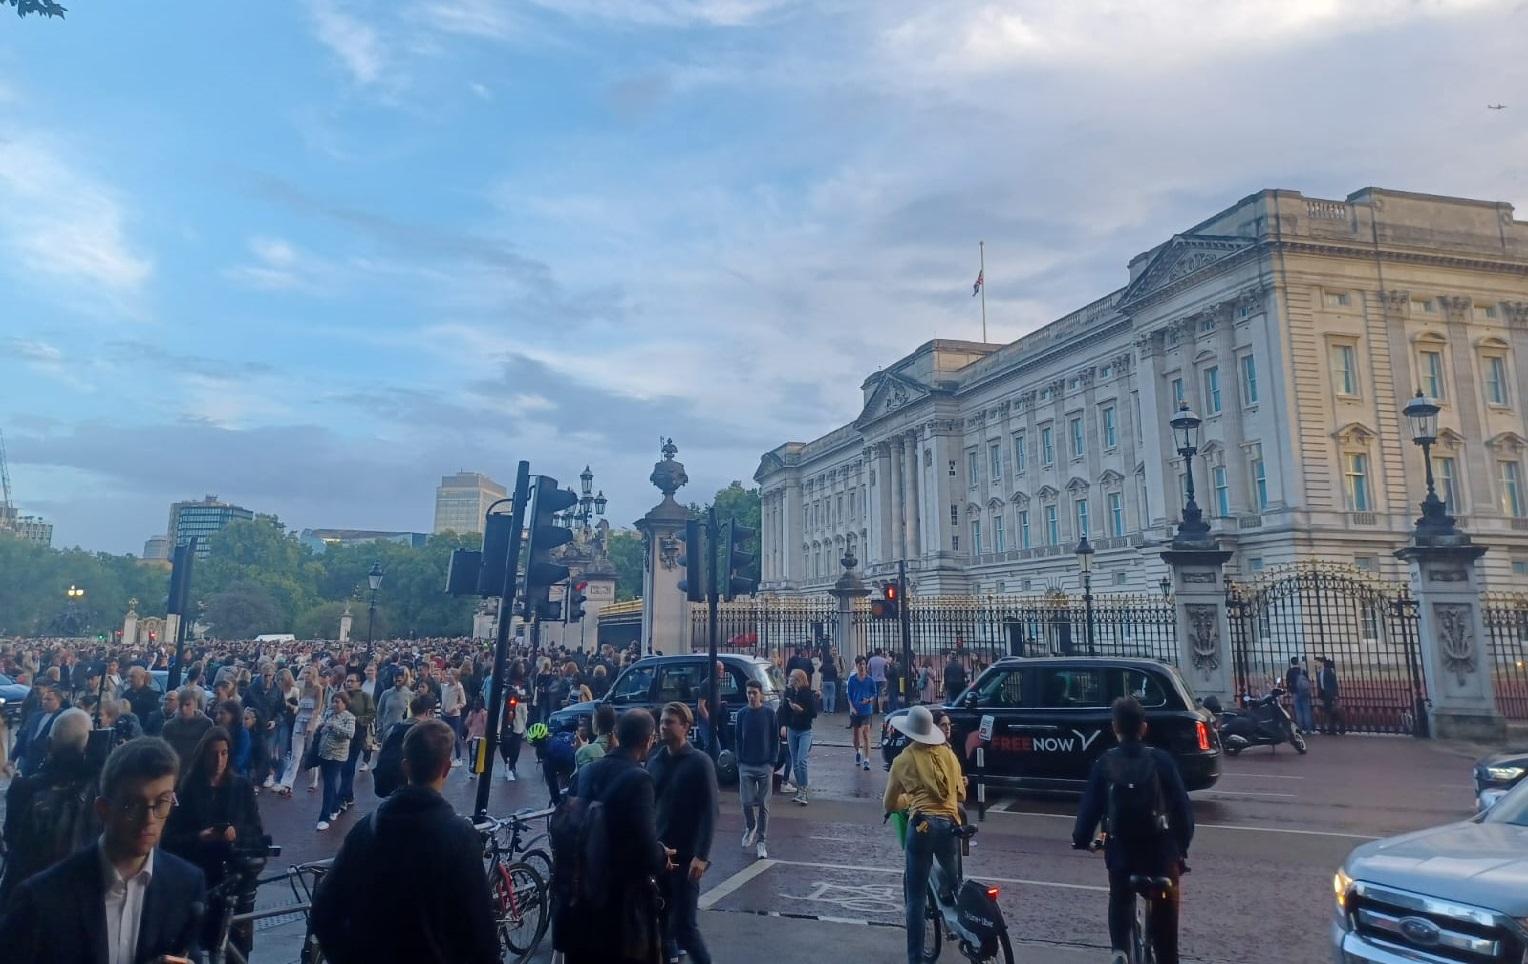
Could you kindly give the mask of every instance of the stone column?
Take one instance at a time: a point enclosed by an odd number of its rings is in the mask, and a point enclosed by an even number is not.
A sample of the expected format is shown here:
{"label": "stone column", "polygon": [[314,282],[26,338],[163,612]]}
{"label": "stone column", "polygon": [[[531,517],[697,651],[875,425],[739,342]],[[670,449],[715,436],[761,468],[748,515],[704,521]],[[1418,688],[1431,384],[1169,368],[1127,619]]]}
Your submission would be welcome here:
{"label": "stone column", "polygon": [[121,634],[122,643],[127,646],[133,646],[137,644],[137,639],[139,616],[136,610],[136,600],[131,600],[129,610],[124,618]]}
{"label": "stone column", "polygon": [[907,460],[906,507],[906,557],[910,562],[919,559],[922,553],[920,499],[922,487],[920,483],[920,452],[916,433],[909,433],[906,437]]}
{"label": "stone column", "polygon": [[833,638],[835,647],[848,666],[852,668],[854,655],[858,652],[853,623],[853,616],[856,600],[868,596],[871,590],[864,586],[854,569],[858,562],[851,550],[839,561],[845,571],[829,592],[837,601],[835,630]]}
{"label": "stone column", "polygon": [[666,654],[690,652],[690,604],[678,585],[684,570],[678,565],[682,544],[680,539],[690,512],[675,501],[674,493],[688,481],[683,464],[673,459],[678,450],[670,438],[662,448],[663,458],[656,465],[649,479],[663,494],[663,500],[635,524],[643,535],[647,552],[645,561],[642,652],[646,655],[658,650]]}
{"label": "stone column", "polygon": [[1170,567],[1173,582],[1180,671],[1190,683],[1198,697],[1214,696],[1227,706],[1233,705],[1235,688],[1230,649],[1230,632],[1222,567],[1233,553],[1220,549],[1211,533],[1180,530],[1167,550],[1161,553],[1162,560]]}
{"label": "stone column", "polygon": [[906,558],[907,541],[906,528],[907,497],[905,443],[903,439],[898,438],[890,443],[891,455],[892,490],[891,551],[883,562],[887,564],[893,564],[899,559]]}
{"label": "stone column", "polygon": [[1486,547],[1470,545],[1466,536],[1459,545],[1419,545],[1420,539],[1393,554],[1410,565],[1411,586],[1418,605],[1418,636],[1422,666],[1430,704],[1430,731],[1435,737],[1499,743],[1506,738],[1506,723],[1496,707],[1487,633],[1483,618],[1477,561],[1486,551]]}
{"label": "stone column", "polygon": [[339,629],[338,642],[342,644],[349,642],[351,630],[353,623],[353,617],[348,601],[339,620]]}
{"label": "stone column", "polygon": [[492,604],[480,603],[474,611],[472,635],[475,640],[492,640],[496,638],[497,600]]}

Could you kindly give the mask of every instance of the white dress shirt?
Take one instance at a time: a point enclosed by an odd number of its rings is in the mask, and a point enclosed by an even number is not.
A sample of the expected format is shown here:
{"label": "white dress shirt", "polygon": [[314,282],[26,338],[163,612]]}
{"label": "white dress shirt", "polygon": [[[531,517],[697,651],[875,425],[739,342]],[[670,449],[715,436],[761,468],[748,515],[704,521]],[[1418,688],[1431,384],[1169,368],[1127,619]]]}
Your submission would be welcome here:
{"label": "white dress shirt", "polygon": [[133,964],[135,957],[146,890],[152,879],[155,853],[151,851],[142,868],[132,877],[124,879],[106,855],[103,841],[100,851],[105,896],[104,900],[107,934],[107,964]]}

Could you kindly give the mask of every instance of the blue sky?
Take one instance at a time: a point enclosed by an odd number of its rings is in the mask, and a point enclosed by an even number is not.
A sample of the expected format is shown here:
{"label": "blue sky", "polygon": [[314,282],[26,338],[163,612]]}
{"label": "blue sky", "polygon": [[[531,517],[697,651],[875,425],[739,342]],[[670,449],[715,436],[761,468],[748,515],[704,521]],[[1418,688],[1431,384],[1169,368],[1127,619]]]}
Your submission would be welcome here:
{"label": "blue sky", "polygon": [[663,434],[677,438],[696,499],[754,470],[760,453],[787,439],[809,439],[855,416],[863,377],[931,337],[976,337],[976,241],[985,240],[992,340],[1011,339],[1121,284],[1131,256],[1263,186],[1337,198],[1368,184],[1513,202],[1528,218],[1528,6],[1518,0],[1391,0],[966,2],[735,0],[429,0],[411,4],[318,0],[257,4],[76,0],[63,22],[0,15],[0,410],[18,505],[56,523],[55,544],[134,552],[164,526],[169,502],[214,492],[294,525],[428,530],[438,475],[465,467],[508,480],[519,457],[566,481],[592,463],[616,524],[628,524],[658,499],[646,478]]}

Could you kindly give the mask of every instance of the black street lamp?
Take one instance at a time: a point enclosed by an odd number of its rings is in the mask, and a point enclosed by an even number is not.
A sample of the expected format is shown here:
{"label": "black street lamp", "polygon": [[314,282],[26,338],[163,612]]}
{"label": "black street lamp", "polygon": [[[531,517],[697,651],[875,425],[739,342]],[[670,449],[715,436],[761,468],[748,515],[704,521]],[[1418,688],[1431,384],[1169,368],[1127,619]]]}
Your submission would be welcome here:
{"label": "black street lamp", "polygon": [[368,581],[370,589],[370,598],[368,610],[367,654],[369,662],[373,654],[373,632],[377,593],[383,580],[384,573],[379,563],[374,562],[368,573]]}
{"label": "black street lamp", "polygon": [[1088,656],[1095,656],[1094,641],[1094,627],[1093,596],[1091,590],[1091,573],[1093,556],[1095,551],[1084,532],[1074,551],[1080,564],[1084,589],[1085,615],[1085,640]]}
{"label": "black street lamp", "polygon": [[1420,505],[1422,513],[1415,523],[1415,535],[1419,543],[1433,542],[1441,538],[1456,537],[1459,533],[1455,526],[1455,519],[1448,514],[1445,503],[1437,495],[1430,450],[1437,439],[1439,404],[1424,396],[1420,388],[1413,399],[1404,407],[1403,412],[1410,424],[1413,442],[1422,448],[1425,468],[1426,494]]}
{"label": "black street lamp", "polygon": [[1213,542],[1210,527],[1195,499],[1195,493],[1192,460],[1198,451],[1199,431],[1202,421],[1183,401],[1169,424],[1173,430],[1178,453],[1184,460],[1186,481],[1185,490],[1186,501],[1182,513],[1182,520],[1173,541],[1174,546],[1181,548],[1202,546]]}
{"label": "black street lamp", "polygon": [[1159,587],[1164,599],[1169,598],[1171,594],[1172,584],[1169,577],[1163,576],[1159,581]]}

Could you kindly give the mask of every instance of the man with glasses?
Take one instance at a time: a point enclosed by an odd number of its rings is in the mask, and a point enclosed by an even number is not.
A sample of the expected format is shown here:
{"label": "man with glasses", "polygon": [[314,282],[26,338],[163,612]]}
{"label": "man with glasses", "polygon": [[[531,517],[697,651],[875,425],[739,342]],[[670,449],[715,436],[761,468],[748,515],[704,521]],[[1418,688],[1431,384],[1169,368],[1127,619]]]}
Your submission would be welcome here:
{"label": "man with glasses", "polygon": [[116,748],[106,761],[94,809],[104,829],[98,841],[21,885],[0,924],[0,946],[9,960],[54,964],[138,964],[174,964],[198,959],[200,919],[206,908],[207,894],[203,873],[190,863],[158,849],[161,833],[176,802],[174,789],[180,763],[174,750],[160,738],[139,738]]}

